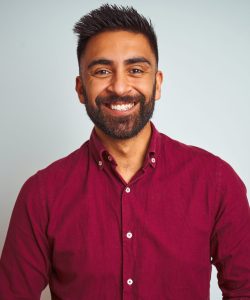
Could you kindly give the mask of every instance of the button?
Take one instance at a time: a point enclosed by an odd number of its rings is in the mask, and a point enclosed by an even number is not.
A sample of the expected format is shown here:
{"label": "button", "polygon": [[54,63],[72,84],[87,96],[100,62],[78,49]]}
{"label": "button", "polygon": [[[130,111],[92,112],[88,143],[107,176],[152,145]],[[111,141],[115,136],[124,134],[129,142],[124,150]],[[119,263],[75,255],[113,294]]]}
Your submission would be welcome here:
{"label": "button", "polygon": [[133,237],[131,236],[133,236],[131,232],[128,232],[126,235],[128,239],[129,237],[129,239]]}
{"label": "button", "polygon": [[127,282],[128,285],[132,285],[133,284],[133,280],[132,279],[128,279]]}
{"label": "button", "polygon": [[128,187],[126,187],[125,191],[127,192],[125,193],[130,193],[130,188]]}
{"label": "button", "polygon": [[101,166],[102,166],[103,162],[102,164],[102,161],[98,161],[98,165]]}
{"label": "button", "polygon": [[153,156],[151,159],[152,164],[153,163],[157,162],[156,161],[156,160]]}

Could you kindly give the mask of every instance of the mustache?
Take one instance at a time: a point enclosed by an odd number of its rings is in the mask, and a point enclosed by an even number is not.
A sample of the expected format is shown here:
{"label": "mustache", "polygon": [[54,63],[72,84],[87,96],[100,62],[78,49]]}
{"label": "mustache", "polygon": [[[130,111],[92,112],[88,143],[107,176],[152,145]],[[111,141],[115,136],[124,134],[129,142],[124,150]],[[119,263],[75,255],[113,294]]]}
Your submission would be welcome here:
{"label": "mustache", "polygon": [[100,106],[101,104],[106,105],[114,104],[122,102],[125,103],[129,104],[132,103],[145,102],[145,97],[146,96],[138,94],[140,95],[133,95],[135,96],[130,95],[124,96],[111,95],[103,97],[99,96],[96,98],[96,102],[97,106]]}

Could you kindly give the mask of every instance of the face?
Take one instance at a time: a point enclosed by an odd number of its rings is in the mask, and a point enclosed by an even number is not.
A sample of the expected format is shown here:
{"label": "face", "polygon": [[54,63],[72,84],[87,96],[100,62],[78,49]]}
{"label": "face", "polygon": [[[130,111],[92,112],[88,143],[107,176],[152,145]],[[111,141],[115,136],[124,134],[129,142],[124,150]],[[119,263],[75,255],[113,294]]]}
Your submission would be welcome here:
{"label": "face", "polygon": [[153,113],[155,100],[160,99],[160,90],[162,79],[162,73],[157,71],[156,60],[153,52],[147,39],[144,35],[123,31],[101,33],[91,38],[88,43],[80,62],[80,75],[76,79],[76,88],[80,101],[85,104],[88,115],[97,127],[105,134],[116,139],[127,139],[133,137],[139,133],[149,121]]}

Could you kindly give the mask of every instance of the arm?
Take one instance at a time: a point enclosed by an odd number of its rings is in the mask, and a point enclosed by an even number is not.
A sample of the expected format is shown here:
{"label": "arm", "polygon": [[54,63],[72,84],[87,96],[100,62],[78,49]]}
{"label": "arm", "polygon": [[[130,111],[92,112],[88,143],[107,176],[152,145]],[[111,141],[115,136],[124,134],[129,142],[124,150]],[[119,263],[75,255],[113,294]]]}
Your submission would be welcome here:
{"label": "arm", "polygon": [[21,190],[16,202],[12,215],[7,235],[0,262],[0,299],[3,300],[36,300],[40,299],[41,293],[48,283],[50,267],[48,242],[46,236],[46,226],[48,219],[46,211],[46,206],[39,197],[39,188],[37,174],[26,182]]}
{"label": "arm", "polygon": [[247,199],[245,186],[230,166],[221,161],[218,173],[217,207],[216,209],[215,222],[211,239],[211,250],[212,262],[216,267],[218,271],[218,283],[223,295],[223,300],[237,300],[250,299],[250,209]]}

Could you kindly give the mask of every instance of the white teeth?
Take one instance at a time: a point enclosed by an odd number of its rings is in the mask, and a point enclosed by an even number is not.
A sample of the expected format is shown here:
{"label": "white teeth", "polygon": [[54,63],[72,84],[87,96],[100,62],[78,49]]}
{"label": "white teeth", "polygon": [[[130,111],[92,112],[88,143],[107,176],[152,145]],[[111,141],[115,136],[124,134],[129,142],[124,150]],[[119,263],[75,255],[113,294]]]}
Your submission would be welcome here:
{"label": "white teeth", "polygon": [[111,109],[113,110],[122,111],[126,111],[130,109],[134,106],[134,103],[129,103],[131,104],[125,104],[111,105]]}

